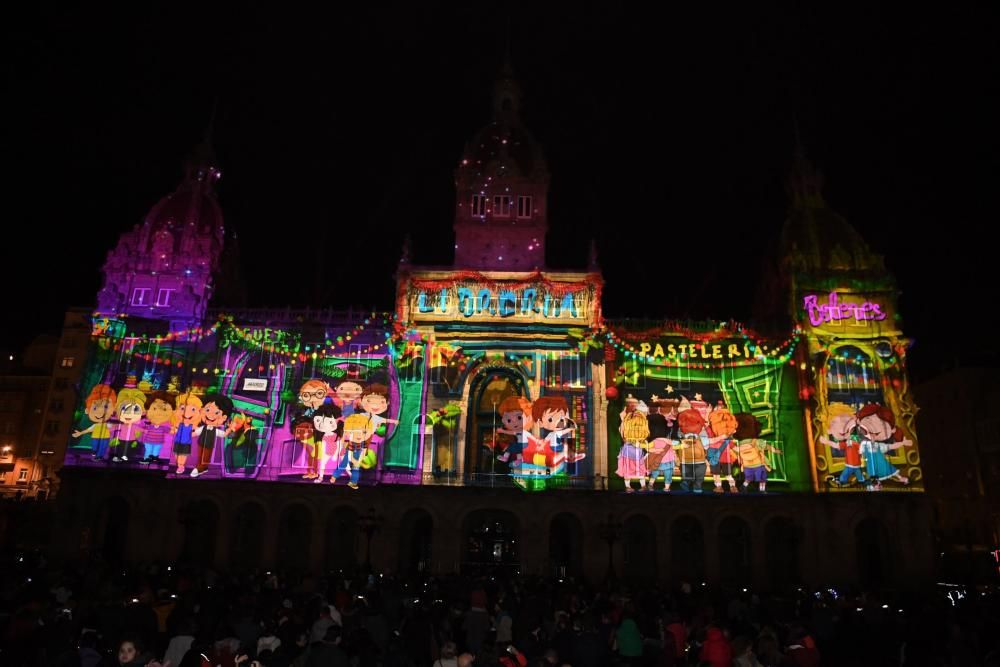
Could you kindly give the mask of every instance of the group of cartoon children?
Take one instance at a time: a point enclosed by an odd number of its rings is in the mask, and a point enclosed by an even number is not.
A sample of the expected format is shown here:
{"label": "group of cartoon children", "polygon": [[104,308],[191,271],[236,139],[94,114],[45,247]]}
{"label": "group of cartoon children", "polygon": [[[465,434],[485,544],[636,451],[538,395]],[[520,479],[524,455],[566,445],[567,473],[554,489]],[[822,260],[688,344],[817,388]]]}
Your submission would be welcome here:
{"label": "group of cartoon children", "polygon": [[831,475],[826,480],[828,484],[837,487],[847,487],[853,484],[852,478],[869,490],[881,490],[882,482],[891,480],[907,486],[910,480],[900,473],[887,459],[890,452],[912,444],[895,425],[895,417],[890,409],[877,403],[870,403],[857,410],[843,403],[835,402],[828,406],[829,423],[827,435],[820,436],[819,441],[843,454],[844,467],[839,477]]}
{"label": "group of cartoon children", "polygon": [[357,381],[345,379],[332,388],[325,380],[310,379],[301,386],[298,397],[300,408],[293,420],[293,434],[305,449],[308,470],[302,477],[321,484],[324,480],[328,461],[333,460],[336,466],[330,476],[329,483],[335,483],[342,476],[350,476],[349,487],[357,490],[361,470],[373,467],[376,461],[375,447],[385,439],[388,424],[398,424],[398,420],[387,418],[389,391],[385,384],[374,383],[364,387]]}
{"label": "group of cartoon children", "polygon": [[712,473],[715,493],[724,493],[723,482],[727,484],[730,493],[739,493],[734,474],[742,470],[744,491],[748,490],[751,483],[758,483],[760,492],[765,492],[770,467],[766,456],[767,452],[781,453],[778,449],[760,439],[761,423],[750,413],[732,414],[720,401],[714,408],[696,394],[694,399],[662,399],[654,395],[651,399],[652,412],[647,404],[630,395],[626,396],[624,409],[620,414],[620,432],[623,442],[617,461],[617,474],[624,479],[627,493],[635,492],[632,482],[638,482],[640,491],[653,491],[659,477],[663,478],[663,492],[670,492],[675,469],[679,464],[682,490],[702,493],[706,473]]}
{"label": "group of cartoon children", "polygon": [[233,403],[228,397],[217,394],[194,395],[191,391],[174,396],[160,390],[149,395],[137,388],[125,388],[117,392],[106,383],[93,386],[85,402],[86,413],[92,424],[89,428],[72,432],[75,439],[90,434],[93,459],[119,463],[163,464],[169,461],[160,457],[164,445],[169,441],[176,461],[178,475],[187,473],[186,465],[196,443],[198,448],[197,464],[190,471],[191,477],[199,477],[208,470],[216,446],[225,447],[226,462],[231,472],[251,473],[256,464],[257,452],[257,433],[251,417],[241,413],[235,415]]}
{"label": "group of cartoon children", "polygon": [[564,471],[566,464],[582,460],[586,454],[582,447],[575,447],[576,424],[569,416],[569,408],[564,396],[543,396],[532,402],[522,396],[509,396],[502,401],[498,408],[503,426],[497,429],[497,436],[494,452],[498,460],[508,463],[513,474],[552,475]]}

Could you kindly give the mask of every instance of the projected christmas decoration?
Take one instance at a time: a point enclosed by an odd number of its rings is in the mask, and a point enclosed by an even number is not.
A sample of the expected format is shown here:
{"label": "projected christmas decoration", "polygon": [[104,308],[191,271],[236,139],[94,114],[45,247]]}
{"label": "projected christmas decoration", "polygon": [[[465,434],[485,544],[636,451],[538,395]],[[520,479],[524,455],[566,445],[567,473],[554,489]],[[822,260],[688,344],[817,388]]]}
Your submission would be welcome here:
{"label": "projected christmas decoration", "polygon": [[[622,388],[609,394],[608,456],[618,462],[612,490],[702,493],[710,488],[715,493],[738,493],[750,480],[754,491],[803,491],[810,488],[809,455],[798,398],[798,377],[794,370],[795,336],[778,342],[765,340],[733,322],[696,330],[668,324],[658,330],[632,331],[608,327],[607,341],[616,354],[605,365],[610,389]],[[742,439],[755,441],[754,447],[742,449],[738,431],[740,415],[752,416],[760,426],[760,433]],[[709,358],[716,350],[723,359],[702,362],[702,349]],[[644,435],[640,422],[644,422],[649,432]],[[769,488],[768,480],[779,486]]]}

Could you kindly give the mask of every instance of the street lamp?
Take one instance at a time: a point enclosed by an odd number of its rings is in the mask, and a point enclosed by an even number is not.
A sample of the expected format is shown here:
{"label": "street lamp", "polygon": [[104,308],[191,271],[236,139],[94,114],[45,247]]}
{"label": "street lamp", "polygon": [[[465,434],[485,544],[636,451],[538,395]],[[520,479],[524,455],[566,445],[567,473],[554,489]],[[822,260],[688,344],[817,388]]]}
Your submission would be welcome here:
{"label": "street lamp", "polygon": [[373,535],[377,532],[384,521],[384,517],[376,513],[375,507],[370,507],[367,513],[360,516],[358,520],[359,529],[366,535],[366,557],[365,566],[368,573],[372,572],[371,561],[371,542]]}
{"label": "street lamp", "polygon": [[620,539],[623,529],[623,524],[615,519],[611,513],[609,513],[606,521],[602,522],[598,525],[599,533],[602,539],[606,541],[608,545],[608,561],[607,580],[614,580],[615,576],[613,561],[613,545]]}

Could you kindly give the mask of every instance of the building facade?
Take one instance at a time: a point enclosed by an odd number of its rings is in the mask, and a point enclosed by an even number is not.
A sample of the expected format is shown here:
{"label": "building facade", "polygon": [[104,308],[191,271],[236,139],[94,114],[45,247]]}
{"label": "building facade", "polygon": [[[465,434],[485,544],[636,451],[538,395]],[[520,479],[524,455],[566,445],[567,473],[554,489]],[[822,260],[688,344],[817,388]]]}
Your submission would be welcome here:
{"label": "building facade", "polygon": [[542,152],[520,120],[520,93],[508,71],[496,83],[492,121],[468,143],[456,170],[455,263],[445,267],[420,266],[405,248],[399,265],[395,306],[391,312],[240,309],[211,301],[226,237],[213,186],[220,173],[209,150],[195,155],[178,190],[155,206],[142,224],[123,236],[106,261],[62,477],[64,516],[53,543],[61,553],[98,548],[117,558],[317,569],[353,567],[366,560],[385,570],[468,571],[503,568],[535,573],[626,576],[723,583],[740,580],[771,587],[822,581],[902,586],[930,575],[932,559],[921,467],[893,281],[851,226],[825,206],[816,173],[800,155],[790,181],[791,204],[778,261],[770,273],[787,328],[762,332],[735,322],[609,321],[601,315],[602,274],[594,252],[574,271],[550,271],[545,264],[549,172]]}

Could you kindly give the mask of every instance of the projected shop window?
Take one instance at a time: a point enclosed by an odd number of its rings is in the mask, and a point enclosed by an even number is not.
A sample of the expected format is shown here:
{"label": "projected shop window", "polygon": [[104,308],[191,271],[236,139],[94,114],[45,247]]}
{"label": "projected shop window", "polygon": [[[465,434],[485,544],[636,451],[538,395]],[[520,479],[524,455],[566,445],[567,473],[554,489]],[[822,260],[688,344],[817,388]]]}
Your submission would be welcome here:
{"label": "projected shop window", "polygon": [[829,401],[859,407],[867,403],[883,403],[883,397],[881,376],[871,357],[855,346],[843,346],[834,350],[827,361],[826,374]]}
{"label": "projected shop window", "polygon": [[570,355],[561,355],[548,357],[544,360],[545,386],[553,387],[576,388],[581,389],[586,386],[587,376],[587,363],[585,357],[575,354]]}

